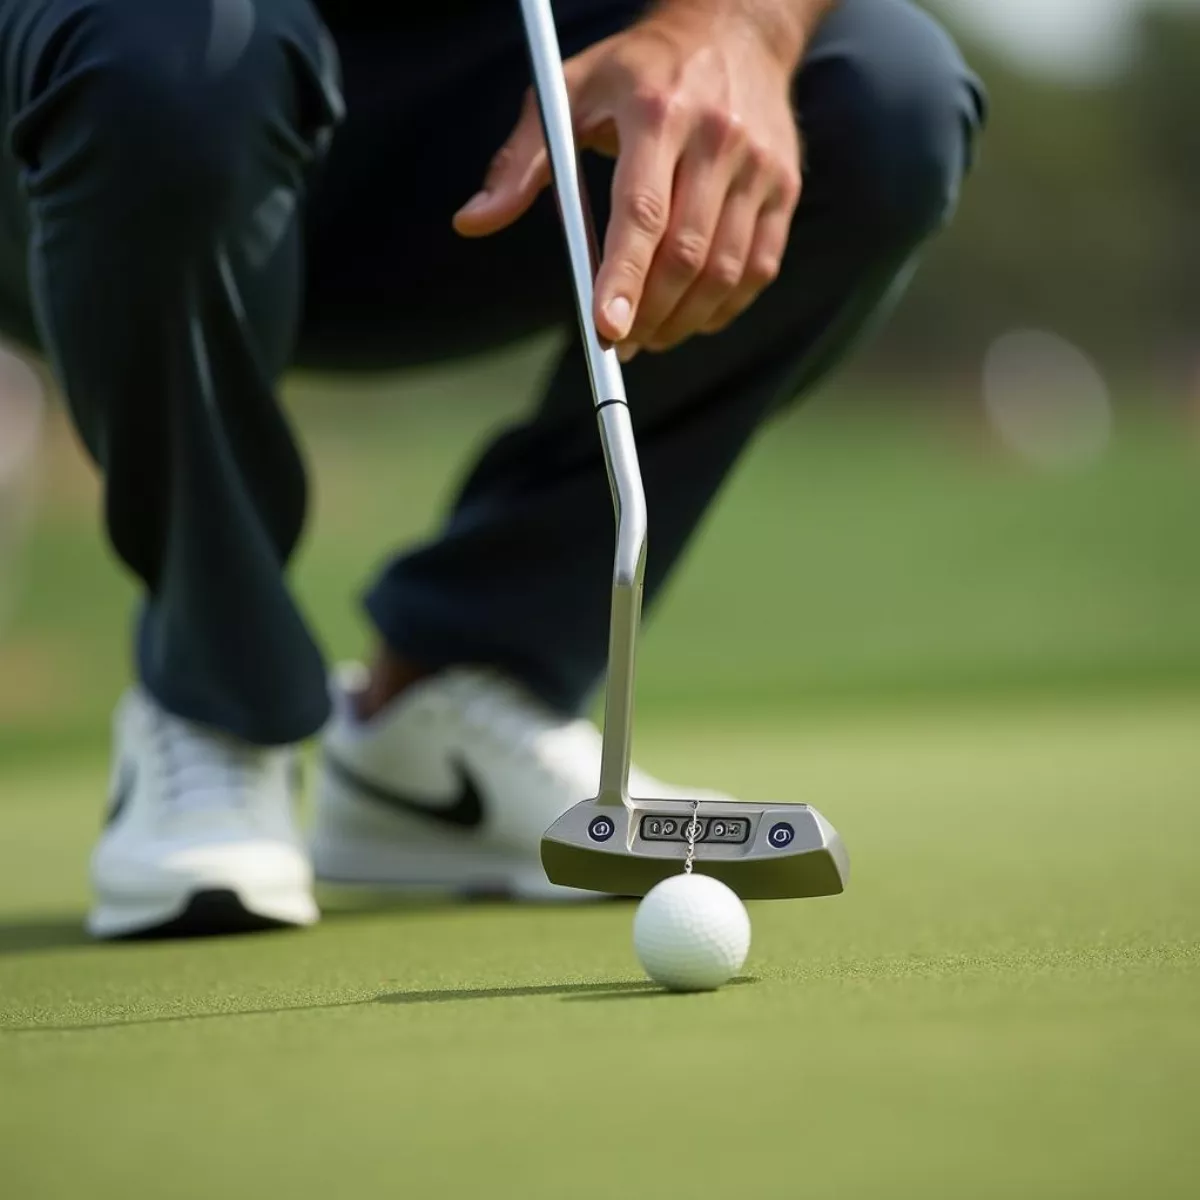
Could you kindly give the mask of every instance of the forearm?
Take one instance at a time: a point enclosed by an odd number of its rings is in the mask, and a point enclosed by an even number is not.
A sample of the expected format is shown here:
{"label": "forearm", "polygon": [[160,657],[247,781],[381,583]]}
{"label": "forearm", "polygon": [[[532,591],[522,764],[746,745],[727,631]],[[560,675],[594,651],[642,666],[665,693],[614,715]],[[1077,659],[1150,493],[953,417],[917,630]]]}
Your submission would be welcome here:
{"label": "forearm", "polygon": [[767,46],[791,68],[798,64],[813,34],[824,19],[841,0],[658,0],[656,11],[705,16],[717,20],[724,18],[740,18],[760,33]]}

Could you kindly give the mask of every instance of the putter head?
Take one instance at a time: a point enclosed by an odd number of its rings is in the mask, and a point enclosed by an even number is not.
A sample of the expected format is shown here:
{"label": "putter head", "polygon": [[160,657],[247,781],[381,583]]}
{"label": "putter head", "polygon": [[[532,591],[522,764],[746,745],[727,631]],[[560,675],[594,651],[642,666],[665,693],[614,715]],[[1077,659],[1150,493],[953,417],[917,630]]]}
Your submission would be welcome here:
{"label": "putter head", "polygon": [[[743,900],[815,897],[842,893],[849,878],[849,857],[837,832],[817,810],[805,804],[761,804],[726,801],[701,801],[697,817],[701,829],[695,843],[694,869],[723,881]],[[663,879],[682,872],[687,853],[687,827],[692,818],[693,804],[687,800],[631,799],[603,796],[575,805],[556,820],[542,837],[541,859],[548,878],[556,884],[620,896],[640,897]]]}

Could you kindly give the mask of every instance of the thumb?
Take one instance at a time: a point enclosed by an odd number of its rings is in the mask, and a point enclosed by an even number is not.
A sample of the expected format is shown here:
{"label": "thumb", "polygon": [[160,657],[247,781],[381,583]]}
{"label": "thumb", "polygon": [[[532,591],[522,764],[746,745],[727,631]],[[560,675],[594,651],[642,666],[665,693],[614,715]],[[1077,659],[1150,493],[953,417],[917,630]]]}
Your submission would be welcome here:
{"label": "thumb", "polygon": [[538,194],[549,182],[548,162],[538,111],[532,93],[527,93],[519,119],[508,139],[493,159],[482,187],[454,216],[453,226],[464,237],[482,237],[496,232],[510,225],[526,212]]}

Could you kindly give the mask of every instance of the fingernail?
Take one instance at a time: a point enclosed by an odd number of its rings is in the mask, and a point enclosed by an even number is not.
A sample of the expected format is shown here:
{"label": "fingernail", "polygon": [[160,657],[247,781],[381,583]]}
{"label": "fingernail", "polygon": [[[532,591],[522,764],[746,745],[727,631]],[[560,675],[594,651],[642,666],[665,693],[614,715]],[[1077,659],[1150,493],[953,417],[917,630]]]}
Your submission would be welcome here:
{"label": "fingernail", "polygon": [[623,296],[617,296],[608,302],[604,311],[615,332],[617,341],[623,339],[628,333],[632,317],[632,308],[629,300]]}
{"label": "fingernail", "polygon": [[618,359],[622,364],[626,364],[632,360],[640,351],[640,345],[630,342],[626,342],[618,345],[617,350]]}
{"label": "fingernail", "polygon": [[469,201],[460,208],[457,215],[462,216],[470,216],[475,214],[487,206],[491,199],[490,193],[486,190],[481,190],[474,195]]}

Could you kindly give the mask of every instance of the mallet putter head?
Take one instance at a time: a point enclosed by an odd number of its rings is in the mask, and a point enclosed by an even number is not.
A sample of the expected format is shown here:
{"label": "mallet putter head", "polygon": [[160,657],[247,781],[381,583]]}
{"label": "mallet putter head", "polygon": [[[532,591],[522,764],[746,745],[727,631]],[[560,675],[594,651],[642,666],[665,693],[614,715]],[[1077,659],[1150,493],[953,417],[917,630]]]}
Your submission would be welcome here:
{"label": "mallet putter head", "polygon": [[[700,826],[695,845],[694,870],[726,882],[743,900],[817,897],[842,893],[849,878],[849,857],[837,832],[817,810],[808,805],[702,801],[696,817]],[[626,897],[640,897],[660,881],[682,871],[687,852],[687,827],[692,818],[692,802],[681,800],[634,799],[627,802],[601,797],[572,806],[546,831],[541,844],[542,864],[551,883]]]}

